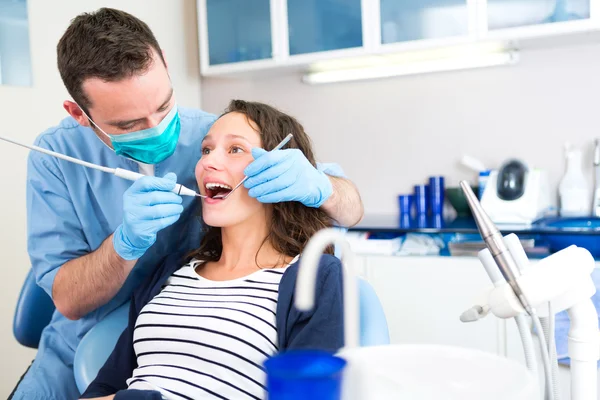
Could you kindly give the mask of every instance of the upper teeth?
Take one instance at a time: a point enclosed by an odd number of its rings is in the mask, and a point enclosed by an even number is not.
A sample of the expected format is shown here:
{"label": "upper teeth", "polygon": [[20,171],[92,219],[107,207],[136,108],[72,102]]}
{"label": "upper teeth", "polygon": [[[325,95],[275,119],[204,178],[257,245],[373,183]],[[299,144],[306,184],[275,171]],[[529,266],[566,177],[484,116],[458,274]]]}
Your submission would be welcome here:
{"label": "upper teeth", "polygon": [[207,189],[211,190],[218,187],[220,188],[229,189],[233,189],[229,186],[224,184],[218,183],[208,183],[205,185]]}

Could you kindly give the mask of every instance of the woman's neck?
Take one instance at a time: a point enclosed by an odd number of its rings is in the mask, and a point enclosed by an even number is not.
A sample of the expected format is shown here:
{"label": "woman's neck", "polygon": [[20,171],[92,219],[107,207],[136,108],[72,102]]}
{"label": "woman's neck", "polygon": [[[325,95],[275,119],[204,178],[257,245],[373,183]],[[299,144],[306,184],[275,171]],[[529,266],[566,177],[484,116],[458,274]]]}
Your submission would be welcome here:
{"label": "woman's neck", "polygon": [[222,252],[221,257],[217,264],[219,268],[223,268],[228,271],[251,268],[266,268],[281,267],[291,260],[291,258],[281,254],[275,250],[268,239],[269,229],[267,222],[270,216],[257,214],[256,216],[234,226],[221,228],[222,248]]}

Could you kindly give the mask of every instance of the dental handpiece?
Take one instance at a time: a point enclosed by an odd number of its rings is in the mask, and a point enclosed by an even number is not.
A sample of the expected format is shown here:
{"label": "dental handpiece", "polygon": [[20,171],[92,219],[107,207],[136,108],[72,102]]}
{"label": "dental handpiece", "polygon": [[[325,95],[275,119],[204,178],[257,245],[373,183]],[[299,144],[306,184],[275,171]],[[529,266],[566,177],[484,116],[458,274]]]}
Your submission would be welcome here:
{"label": "dental handpiece", "polygon": [[[147,175],[145,175],[135,172],[119,168],[110,168],[80,160],[76,158],[42,148],[37,146],[24,144],[4,137],[0,136],[0,140],[46,154],[61,159],[93,169],[99,170],[103,172],[112,174],[118,177],[132,181],[135,181]],[[192,196],[199,196],[195,191],[177,183],[175,187],[171,192],[179,195]]]}
{"label": "dental handpiece", "polygon": [[470,186],[467,181],[461,181],[460,185],[467,199],[467,201],[472,212],[480,233],[486,245],[498,266],[500,271],[507,282],[511,287],[525,310],[531,315],[532,309],[516,279],[520,276],[520,272],[516,262],[505,243],[501,233],[485,212],[477,199]]}

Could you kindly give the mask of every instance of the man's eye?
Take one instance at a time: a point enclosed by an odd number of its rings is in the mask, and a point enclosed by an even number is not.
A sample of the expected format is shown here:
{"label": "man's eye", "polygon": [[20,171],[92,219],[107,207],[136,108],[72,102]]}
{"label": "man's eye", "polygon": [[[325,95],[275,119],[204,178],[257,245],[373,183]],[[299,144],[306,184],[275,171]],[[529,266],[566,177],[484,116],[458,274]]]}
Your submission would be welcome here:
{"label": "man's eye", "polygon": [[132,125],[120,126],[119,125],[119,129],[120,129],[124,131],[128,131],[132,130],[135,126],[135,124],[130,124]]}

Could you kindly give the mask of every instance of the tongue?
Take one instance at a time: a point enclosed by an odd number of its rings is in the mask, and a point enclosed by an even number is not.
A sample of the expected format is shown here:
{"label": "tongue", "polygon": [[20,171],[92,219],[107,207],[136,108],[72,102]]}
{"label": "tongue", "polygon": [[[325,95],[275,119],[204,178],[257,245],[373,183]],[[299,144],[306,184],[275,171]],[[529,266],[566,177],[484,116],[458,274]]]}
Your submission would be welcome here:
{"label": "tongue", "polygon": [[231,190],[222,188],[218,188],[213,190],[213,194],[212,198],[221,198],[226,196]]}

